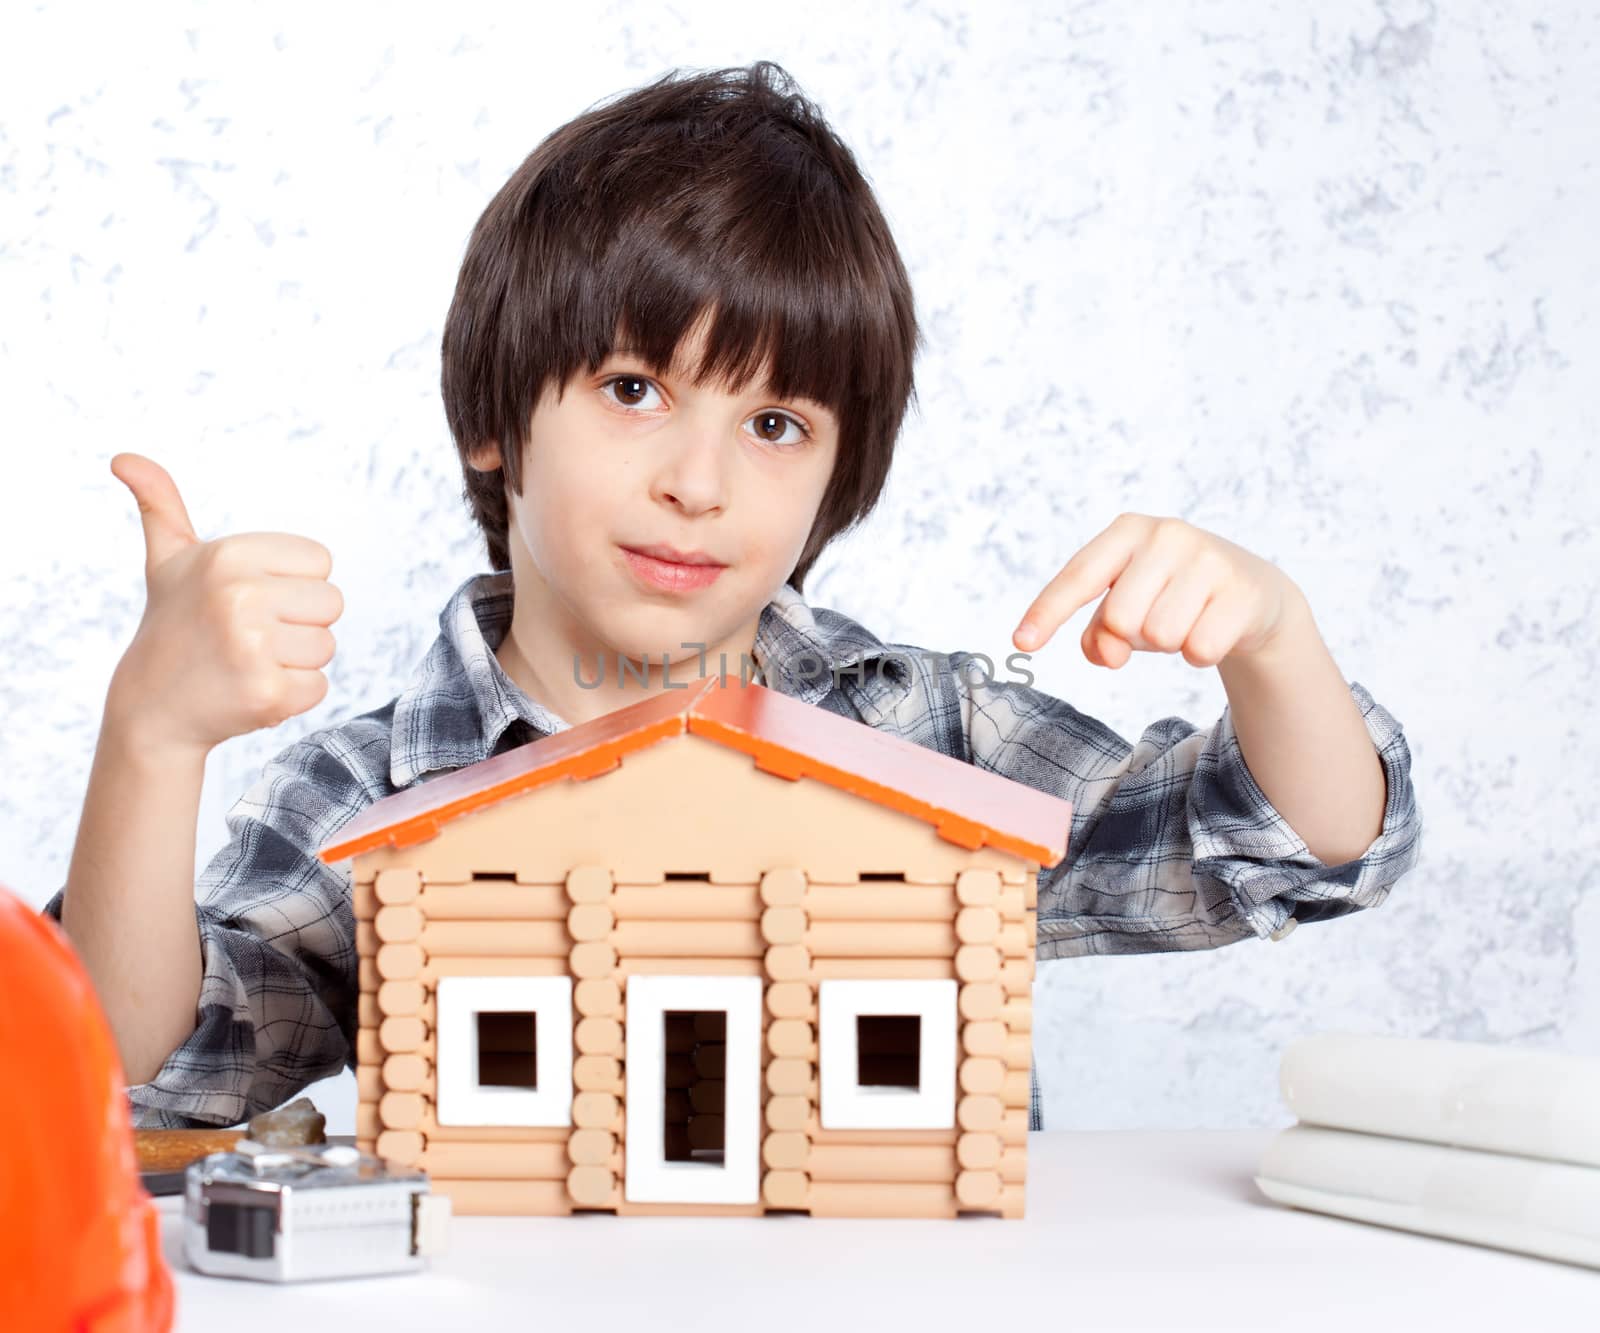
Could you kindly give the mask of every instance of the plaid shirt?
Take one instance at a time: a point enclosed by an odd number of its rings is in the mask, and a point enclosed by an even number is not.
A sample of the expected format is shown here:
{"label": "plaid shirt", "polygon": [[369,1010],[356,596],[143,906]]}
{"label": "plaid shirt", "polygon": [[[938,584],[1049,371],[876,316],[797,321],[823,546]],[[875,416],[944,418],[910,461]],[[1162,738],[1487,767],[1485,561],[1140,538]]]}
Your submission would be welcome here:
{"label": "plaid shirt", "polygon": [[[1037,959],[1210,948],[1248,937],[1282,938],[1296,922],[1319,921],[1378,904],[1417,857],[1420,829],[1401,726],[1358,684],[1351,685],[1388,779],[1382,831],[1361,858],[1331,868],[1318,860],[1260,791],[1242,757],[1228,711],[1206,732],[1176,717],[1153,722],[1134,745],[1069,704],[997,673],[971,654],[884,644],[843,614],[809,605],[786,584],[760,617],[753,656],[770,688],[1072,801],[1068,856],[1038,877]],[[402,694],[380,708],[300,737],[275,757],[226,817],[231,839],[210,861],[197,884],[197,915],[204,967],[195,1029],[149,1082],[129,1088],[135,1122],[146,1127],[232,1125],[293,1098],[304,1086],[354,1065],[358,977],[349,863],[327,866],[316,855],[349,819],[381,797],[570,726],[513,684],[494,655],[513,618],[512,576],[503,572],[466,579],[440,614],[441,633]],[[1036,1070],[1032,1082],[1030,1129],[1043,1128]],[[58,919],[63,892],[43,908]]]}

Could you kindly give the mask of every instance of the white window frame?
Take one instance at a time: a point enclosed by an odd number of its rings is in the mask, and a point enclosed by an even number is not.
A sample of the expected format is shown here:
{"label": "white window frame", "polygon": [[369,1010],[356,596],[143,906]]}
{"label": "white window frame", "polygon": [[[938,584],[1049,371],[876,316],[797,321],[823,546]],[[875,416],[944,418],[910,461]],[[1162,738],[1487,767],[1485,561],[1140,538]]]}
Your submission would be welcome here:
{"label": "white window frame", "polygon": [[[568,976],[524,977],[441,977],[436,984],[436,1115],[440,1125],[477,1126],[563,1127],[571,1125],[573,1044],[572,979]],[[486,1011],[526,1011],[535,1015],[536,1089],[485,1086],[478,1083],[478,1013]]]}
{"label": "white window frame", "polygon": [[[662,1203],[746,1204],[760,1201],[761,1074],[763,979],[758,976],[702,976],[634,975],[626,980],[626,1068],[625,1197],[629,1202]],[[720,1167],[708,1162],[668,1161],[664,1155],[665,1077],[665,1013],[676,1010],[726,1011],[725,1054],[724,1158]]]}
{"label": "white window frame", "polygon": [[[957,1038],[957,982],[953,979],[823,979],[819,985],[820,1126],[824,1129],[947,1129],[955,1126]],[[915,1015],[921,1018],[919,1088],[862,1086],[858,1081],[858,1017],[879,1015]]]}

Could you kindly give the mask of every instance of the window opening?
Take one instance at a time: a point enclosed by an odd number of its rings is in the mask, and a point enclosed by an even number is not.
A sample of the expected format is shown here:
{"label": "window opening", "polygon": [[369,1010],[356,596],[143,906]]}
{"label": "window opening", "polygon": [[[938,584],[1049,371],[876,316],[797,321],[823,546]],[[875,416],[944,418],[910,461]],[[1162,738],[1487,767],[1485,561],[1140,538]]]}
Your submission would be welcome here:
{"label": "window opening", "polygon": [[921,1017],[917,1014],[864,1014],[857,1017],[858,1084],[862,1087],[880,1087],[916,1089],[920,1087],[921,1040]]}
{"label": "window opening", "polygon": [[536,1013],[526,1011],[481,1011],[477,1012],[478,1058],[477,1081],[482,1086],[514,1087],[537,1090],[537,1032]]}

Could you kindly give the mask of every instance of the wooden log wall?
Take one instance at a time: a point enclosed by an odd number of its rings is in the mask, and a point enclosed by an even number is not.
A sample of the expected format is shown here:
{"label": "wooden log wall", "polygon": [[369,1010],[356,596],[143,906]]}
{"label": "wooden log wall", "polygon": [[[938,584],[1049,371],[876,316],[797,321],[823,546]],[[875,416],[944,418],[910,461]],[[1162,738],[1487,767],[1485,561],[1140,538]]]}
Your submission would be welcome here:
{"label": "wooden log wall", "polygon": [[[769,971],[807,980],[813,1024],[819,982],[832,977],[954,978],[958,983],[957,1127],[950,1130],[824,1130],[819,1122],[817,1084],[808,1084],[807,1124],[784,1148],[785,1176],[773,1206],[802,1207],[815,1216],[954,1216],[969,1210],[1021,1217],[1025,1174],[1031,1028],[1032,939],[1026,885],[1005,885],[996,871],[966,870],[950,886],[874,881],[845,885],[808,884],[797,905],[804,918],[803,935],[769,952]],[[814,1079],[816,1054],[814,1029],[808,1054]]]}
{"label": "wooden log wall", "polygon": [[[429,1172],[432,1189],[451,1198],[453,1211],[463,1214],[568,1214],[574,1209],[574,1186],[585,1191],[618,1167],[612,1133],[620,1120],[620,1089],[603,1055],[605,1003],[620,1004],[616,994],[575,981],[574,1127],[479,1127],[439,1125],[436,1112],[436,987],[441,976],[568,976],[576,950],[571,928],[574,909],[569,884],[526,885],[497,880],[444,883],[423,882],[420,872],[387,868],[354,889],[359,969],[357,1146]],[[585,1062],[584,1046],[597,1047],[596,1060]]]}
{"label": "wooden log wall", "polygon": [[[354,889],[360,963],[357,1142],[364,1150],[424,1168],[459,1213],[563,1214],[600,1208],[622,1215],[736,1215],[795,1209],[819,1216],[954,1216],[963,1212],[1023,1213],[1031,1040],[1036,877],[1009,884],[994,870],[964,870],[951,885],[875,879],[849,884],[810,883],[800,869],[769,870],[754,886],[669,878],[655,885],[617,885],[604,867],[575,868],[562,884],[426,883],[417,871],[386,869]],[[631,1204],[622,1197],[626,1139],[623,1089],[626,982],[631,975],[677,973],[763,976],[761,1202],[750,1205]],[[823,1130],[820,1126],[817,1035],[819,984],[830,977],[954,978],[958,983],[957,1127],[949,1130]],[[439,977],[458,975],[570,975],[574,981],[573,1123],[571,1128],[441,1127],[435,1114],[435,990]],[[669,1134],[669,1151],[711,1144],[718,1131],[720,1081],[701,1069],[673,1095],[683,1142]],[[706,1032],[677,1054],[711,1059]]]}

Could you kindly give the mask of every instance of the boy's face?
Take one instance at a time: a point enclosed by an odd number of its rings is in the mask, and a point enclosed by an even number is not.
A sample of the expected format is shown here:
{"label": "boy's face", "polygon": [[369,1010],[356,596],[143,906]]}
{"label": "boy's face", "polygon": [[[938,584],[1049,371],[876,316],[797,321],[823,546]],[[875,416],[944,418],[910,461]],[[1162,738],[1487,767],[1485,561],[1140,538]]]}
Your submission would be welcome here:
{"label": "boy's face", "polygon": [[[831,475],[838,445],[838,424],[828,409],[807,399],[775,401],[758,385],[694,387],[680,368],[699,364],[701,325],[679,347],[680,364],[661,376],[621,349],[592,373],[570,379],[560,400],[548,389],[533,413],[519,496],[508,492],[509,538],[519,625],[529,633],[558,632],[580,653],[619,652],[634,660],[694,661],[699,652],[684,643],[708,644],[707,673],[718,672],[717,650],[729,644],[748,651],[761,611],[798,562]],[[482,468],[499,464],[498,448],[491,444],[472,460]]]}

